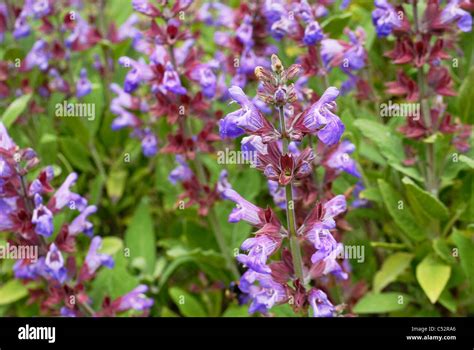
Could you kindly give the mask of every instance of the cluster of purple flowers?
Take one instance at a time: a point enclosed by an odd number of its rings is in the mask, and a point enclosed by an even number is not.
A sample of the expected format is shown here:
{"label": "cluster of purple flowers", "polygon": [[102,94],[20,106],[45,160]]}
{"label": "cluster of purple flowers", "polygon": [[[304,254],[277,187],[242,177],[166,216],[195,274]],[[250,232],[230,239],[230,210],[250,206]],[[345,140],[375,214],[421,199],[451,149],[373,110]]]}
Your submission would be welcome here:
{"label": "cluster of purple flowers", "polygon": [[[134,35],[133,28],[134,18],[130,18],[124,25],[117,30],[111,25],[107,32],[101,32],[91,18],[85,19],[80,12],[83,6],[81,1],[70,1],[65,9],[61,3],[48,0],[28,0],[20,7],[13,3],[8,6],[0,4],[0,42],[4,39],[5,33],[11,33],[13,40],[20,41],[33,40],[33,44],[18,67],[16,60],[12,62],[0,62],[6,65],[6,75],[16,75],[20,73],[27,73],[35,69],[39,69],[47,79],[43,79],[38,87],[32,82],[28,82],[28,74],[24,74],[21,87],[16,86],[12,78],[11,82],[7,79],[0,81],[0,98],[25,94],[29,92],[31,88],[38,89],[38,93],[45,98],[56,92],[64,93],[68,96],[75,96],[80,99],[92,92],[92,84],[88,77],[92,67],[98,70],[101,77],[105,76],[105,70],[113,70],[113,62],[106,56],[103,64],[100,57],[96,56],[95,63],[90,68],[83,66],[78,73],[71,65],[71,60],[75,52],[82,52],[98,45],[100,41],[105,39],[113,43],[118,43]],[[38,31],[33,31],[32,27],[38,27]],[[75,74],[79,76],[74,80]]]}
{"label": "cluster of purple flowers", "polygon": [[[272,72],[258,66],[254,71],[263,88],[259,90],[259,98],[279,112],[280,127],[273,126],[271,119],[261,112],[239,87],[234,86],[229,89],[229,95],[240,105],[240,109],[227,115],[220,121],[221,135],[234,138],[246,133],[250,135],[242,140],[242,150],[251,150],[257,154],[255,165],[269,179],[269,187],[277,205],[287,212],[287,225],[282,225],[273,210],[261,208],[249,202],[232,189],[225,171],[221,175],[218,190],[222,198],[234,202],[236,206],[229,216],[229,222],[245,221],[258,229],[253,237],[242,242],[241,249],[247,253],[238,255],[237,260],[249,269],[240,277],[239,288],[251,300],[249,311],[267,314],[273,306],[287,302],[297,311],[312,307],[314,316],[332,316],[336,314],[336,310],[324,291],[317,287],[317,277],[330,274],[340,279],[346,279],[347,275],[338,261],[341,257],[342,244],[337,242],[331,232],[337,226],[334,218],[346,211],[346,199],[341,194],[323,202],[312,203],[312,207],[298,227],[296,220],[294,195],[298,192],[299,186],[311,177],[315,156],[311,147],[302,148],[304,137],[317,137],[325,147],[331,150],[326,166],[337,172],[344,171],[360,178],[355,162],[347,156],[354,151],[354,146],[347,141],[339,143],[344,130],[344,125],[335,113],[338,89],[330,86],[320,99],[297,114],[292,112],[298,96],[289,82],[299,74],[302,67],[296,64],[285,70],[275,54],[272,58]],[[269,260],[280,251],[281,261]]]}
{"label": "cluster of purple flowers", "polygon": [[[100,252],[102,237],[93,236],[93,225],[89,220],[89,216],[97,211],[96,206],[88,204],[86,199],[71,190],[78,177],[76,173],[69,174],[61,186],[55,192],[50,183],[54,177],[54,169],[49,166],[40,171],[39,175],[31,181],[27,181],[28,173],[40,162],[32,149],[20,149],[9,136],[4,125],[0,122],[0,232],[13,232],[15,235],[13,243],[18,246],[26,246],[37,247],[38,256],[30,256],[16,262],[13,268],[15,278],[25,281],[43,281],[50,291],[39,289],[34,292],[34,296],[41,301],[41,307],[45,312],[54,314],[58,312],[64,316],[75,316],[84,315],[84,309],[91,301],[84,290],[84,284],[93,278],[100,267],[114,268],[113,257]],[[92,239],[80,270],[76,267],[75,250],[76,240],[79,234],[85,234]],[[72,221],[55,230],[54,222],[55,216],[68,208],[79,213]],[[133,296],[135,291],[129,295],[122,297],[129,309],[134,307]],[[78,303],[67,302],[66,295],[77,295]],[[122,311],[128,308],[120,305],[115,311]],[[151,302],[147,300],[148,306]]]}
{"label": "cluster of purple flowers", "polygon": [[[395,7],[385,0],[376,0],[372,17],[378,36],[383,37],[393,35],[396,39],[396,43],[393,49],[385,53],[393,63],[408,68],[399,70],[396,81],[386,83],[387,93],[404,98],[408,101],[417,101],[422,108],[421,113],[421,118],[408,118],[407,123],[398,129],[409,139],[418,140],[429,137],[438,132],[442,134],[453,135],[451,142],[460,152],[465,152],[470,148],[467,141],[473,126],[463,124],[448,113],[446,104],[443,100],[443,96],[454,96],[453,83],[449,69],[443,65],[443,61],[450,59],[449,49],[456,45],[456,35],[457,31],[468,32],[472,30],[472,15],[463,8],[471,6],[467,2],[456,0],[449,0],[443,8],[441,2],[437,0],[429,0],[426,7],[420,7],[417,1],[412,2],[413,20],[409,22],[405,7]],[[440,183],[436,176],[433,161],[426,160],[428,170],[426,177],[427,186],[435,194]],[[410,154],[404,163],[410,166],[414,165],[414,155]],[[433,152],[433,144],[426,146],[429,152]],[[416,76],[412,77],[414,71]]]}
{"label": "cluster of purple flowers", "polygon": [[[178,15],[190,7],[191,1],[179,1],[172,6],[165,5],[159,9],[147,1],[132,1],[135,11],[152,18],[161,18],[166,24],[158,25],[153,21],[150,29],[146,32],[136,29],[140,19],[135,15],[132,22],[128,23],[134,39],[133,46],[136,51],[149,57],[149,63],[142,58],[136,60],[130,57],[121,57],[118,62],[123,67],[128,70],[122,88],[115,84],[111,84],[110,88],[116,95],[110,106],[111,111],[117,116],[111,127],[115,130],[127,127],[133,129],[132,136],[141,139],[143,154],[148,157],[156,155],[159,149],[154,127],[157,118],[166,115],[170,122],[174,123],[194,111],[203,112],[205,105],[204,99],[212,99],[218,94],[218,83],[215,71],[218,65],[217,61],[211,60],[205,63],[200,60],[200,53],[194,48],[195,40]],[[212,22],[211,7],[204,9],[199,14],[204,20]],[[181,130],[179,135],[172,140],[180,143],[192,135],[183,135]],[[184,86],[193,83],[201,91],[193,96],[194,92]],[[140,86],[145,86],[150,94],[139,97],[132,94],[140,95]],[[171,144],[164,146],[164,153],[181,145]],[[150,117],[146,122],[141,116],[149,113]],[[196,142],[195,136],[189,142]]]}

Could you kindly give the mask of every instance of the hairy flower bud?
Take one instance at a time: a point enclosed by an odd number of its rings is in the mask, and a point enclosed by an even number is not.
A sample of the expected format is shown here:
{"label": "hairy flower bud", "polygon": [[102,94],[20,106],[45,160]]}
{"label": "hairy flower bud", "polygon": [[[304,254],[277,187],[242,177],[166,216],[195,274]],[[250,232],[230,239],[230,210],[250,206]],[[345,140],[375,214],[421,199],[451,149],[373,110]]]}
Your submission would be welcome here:
{"label": "hairy flower bud", "polygon": [[284,69],[283,65],[281,61],[278,57],[277,55],[273,54],[271,57],[271,65],[272,71],[278,74],[282,73]]}

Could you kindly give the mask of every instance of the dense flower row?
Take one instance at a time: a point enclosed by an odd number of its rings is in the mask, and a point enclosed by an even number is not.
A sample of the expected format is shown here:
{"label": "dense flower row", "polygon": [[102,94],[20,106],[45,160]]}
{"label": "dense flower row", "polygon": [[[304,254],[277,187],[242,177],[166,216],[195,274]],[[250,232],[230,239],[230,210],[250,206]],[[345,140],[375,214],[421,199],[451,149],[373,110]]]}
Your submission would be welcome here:
{"label": "dense flower row", "polygon": [[[293,112],[298,94],[289,82],[299,74],[302,66],[294,65],[285,70],[275,54],[271,63],[272,72],[258,66],[254,71],[263,86],[258,96],[268,104],[274,106],[274,111],[279,114],[279,128],[274,127],[268,117],[262,114],[238,86],[230,87],[229,92],[234,101],[240,104],[241,108],[222,119],[220,125],[226,137],[235,137],[244,132],[252,136],[242,139],[242,147],[257,153],[256,166],[276,188],[282,186],[281,198],[276,201],[287,213],[287,225],[282,225],[277,216],[271,209],[260,208],[247,201],[234,191],[223,173],[219,188],[222,198],[236,202],[236,207],[228,218],[230,222],[246,221],[259,229],[254,236],[244,241],[240,249],[249,253],[239,255],[236,259],[248,268],[240,280],[239,288],[251,299],[250,312],[267,313],[276,304],[289,302],[297,312],[311,305],[315,316],[331,316],[337,312],[323,291],[315,287],[315,281],[323,275],[332,274],[341,279],[346,279],[347,275],[337,260],[341,258],[342,244],[335,240],[331,232],[336,228],[335,217],[346,211],[346,199],[342,194],[316,203],[309,203],[311,208],[299,226],[295,212],[297,197],[293,198],[299,187],[312,173],[315,156],[310,146],[302,150],[303,137],[317,136],[325,147],[337,146],[327,162],[337,169],[345,170],[359,176],[354,162],[347,157],[347,152],[353,150],[353,146],[346,141],[339,143],[345,127],[335,112],[336,105],[335,101],[340,91],[333,87],[328,88],[319,100],[297,114]],[[268,260],[280,251],[281,260]],[[298,218],[306,213],[305,208],[298,208]],[[280,190],[274,188],[274,194]]]}
{"label": "dense flower row", "polygon": [[[419,140],[427,138],[437,133],[452,135],[451,142],[459,152],[466,152],[470,149],[468,140],[473,126],[463,124],[447,112],[447,105],[443,98],[457,95],[453,89],[453,82],[447,65],[443,65],[443,61],[449,61],[452,57],[449,52],[456,42],[456,26],[460,31],[467,32],[472,31],[472,17],[462,6],[468,8],[469,4],[458,0],[451,0],[443,9],[437,0],[429,0],[424,13],[418,13],[418,1],[412,1],[413,21],[410,22],[404,8],[400,7],[396,8],[385,0],[376,0],[375,4],[376,8],[371,15],[379,37],[385,37],[392,34],[396,37],[395,47],[384,54],[395,64],[407,68],[413,68],[417,76],[412,78],[409,74],[407,69],[399,69],[397,75],[397,81],[386,83],[387,93],[404,98],[408,101],[418,101],[421,107],[421,119],[410,115],[406,124],[398,128],[408,139]],[[438,191],[440,184],[436,174],[434,158],[434,147],[431,143],[427,148],[427,154],[425,160],[427,170],[426,181],[428,189],[434,193]],[[422,151],[408,148],[405,164],[413,166]]]}
{"label": "dense flower row", "polygon": [[[110,315],[131,309],[144,311],[152,305],[152,300],[146,299],[142,293],[148,288],[141,286],[130,293],[111,302],[105,300],[102,311],[91,311],[89,297],[85,288],[87,282],[93,279],[98,269],[102,266],[113,268],[114,262],[111,256],[99,252],[103,239],[99,236],[93,236],[93,225],[88,218],[98,209],[93,205],[89,205],[86,199],[70,189],[77,180],[77,173],[70,173],[61,186],[55,192],[50,183],[54,177],[53,167],[45,167],[33,181],[28,181],[29,172],[40,162],[33,149],[20,149],[9,136],[3,124],[0,124],[0,231],[15,232],[15,237],[12,243],[17,246],[36,247],[37,256],[31,256],[16,262],[14,266],[14,277],[26,281],[42,281],[46,288],[39,287],[31,291],[31,299],[39,301],[43,312],[50,314],[59,313],[64,316],[76,316],[90,313],[94,315],[106,314]],[[89,249],[80,267],[76,255],[76,240],[81,233],[91,238]],[[69,223],[63,223],[55,235],[54,218],[66,208],[79,214]],[[34,254],[35,250],[29,250]]]}

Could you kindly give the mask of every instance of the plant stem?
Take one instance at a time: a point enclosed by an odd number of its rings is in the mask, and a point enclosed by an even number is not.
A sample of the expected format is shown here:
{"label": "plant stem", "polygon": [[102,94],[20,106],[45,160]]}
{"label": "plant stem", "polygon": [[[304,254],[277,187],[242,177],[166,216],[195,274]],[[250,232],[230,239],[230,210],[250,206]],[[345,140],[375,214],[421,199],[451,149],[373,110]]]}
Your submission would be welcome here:
{"label": "plant stem", "polygon": [[[292,181],[287,185],[285,186],[286,202],[287,225],[289,234],[290,248],[292,256],[292,260],[295,273],[297,278],[304,284],[303,266],[302,262],[300,246],[297,235],[295,214],[294,207],[292,188],[293,190]],[[283,107],[278,107],[280,124],[281,133],[283,138],[283,154],[288,154],[288,140],[286,137],[286,129],[284,117]]]}
{"label": "plant stem", "polygon": [[80,302],[79,304],[86,312],[87,313],[91,316],[94,316],[95,315],[95,311],[86,303],[84,302]]}
{"label": "plant stem", "polygon": [[441,234],[441,237],[446,237],[449,233],[456,222],[462,214],[466,208],[467,206],[466,204],[462,204],[456,211],[449,221],[446,225]]}
{"label": "plant stem", "polygon": [[[106,105],[109,105],[111,99],[110,96],[110,86],[112,77],[109,62],[113,56],[109,46],[102,42],[101,45],[102,53],[104,60],[104,78],[102,82],[103,88],[103,93],[106,101]],[[99,4],[99,8],[98,17],[100,26],[100,30],[102,37],[102,39],[106,38],[108,29],[107,30],[107,26],[105,12],[106,0],[100,0]],[[100,123],[102,124],[103,117]],[[100,129],[100,124],[99,129]]]}
{"label": "plant stem", "polygon": [[97,203],[100,203],[102,195],[105,182],[107,178],[107,174],[100,156],[95,145],[93,141],[89,141],[89,150],[91,151],[91,155],[99,172],[99,174],[102,178],[99,189],[98,194]]}
{"label": "plant stem", "polygon": [[[429,102],[425,90],[425,76],[422,65],[418,69],[417,75],[419,92],[419,102],[423,119],[425,126],[431,134],[433,132]],[[436,165],[434,143],[427,143],[426,153],[427,163],[428,167],[427,170],[426,183],[427,189],[435,195],[437,195],[438,189],[438,182],[436,178],[436,171],[435,169]],[[421,36],[418,19],[417,0],[413,0],[413,13],[415,25],[416,35]]]}

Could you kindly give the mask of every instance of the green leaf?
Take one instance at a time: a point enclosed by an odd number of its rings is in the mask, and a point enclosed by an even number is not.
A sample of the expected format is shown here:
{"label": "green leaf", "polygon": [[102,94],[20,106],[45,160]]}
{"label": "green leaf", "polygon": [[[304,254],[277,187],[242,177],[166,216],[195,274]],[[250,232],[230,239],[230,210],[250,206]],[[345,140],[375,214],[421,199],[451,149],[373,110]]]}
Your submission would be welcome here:
{"label": "green leaf", "polygon": [[474,67],[471,68],[467,76],[464,80],[460,88],[457,100],[458,112],[461,118],[463,123],[474,124]]}
{"label": "green leaf", "polygon": [[[92,283],[91,297],[94,302],[94,307],[99,307],[103,301],[104,297],[108,296],[113,299],[115,299],[131,291],[137,286],[139,281],[127,271],[127,261],[123,254],[118,250],[114,257],[115,266],[111,269],[105,268],[104,267],[100,269],[96,277]],[[110,249],[104,245],[102,249]]]}
{"label": "green leaf", "polygon": [[[18,60],[23,60],[26,55],[24,50],[20,47],[14,47],[7,48],[4,54],[2,59],[5,61],[13,61],[13,63],[20,63],[21,66],[21,61],[15,61]],[[1,53],[0,56],[1,58]]]}
{"label": "green leaf", "polygon": [[366,294],[363,298],[358,301],[353,310],[357,314],[385,313],[389,312],[398,311],[404,309],[410,301],[412,299],[407,295],[402,293],[390,292],[388,293],[372,293]]}
{"label": "green leaf", "polygon": [[5,305],[10,304],[23,298],[28,295],[28,290],[20,281],[16,280],[11,280],[6,283],[0,287],[0,305]]}
{"label": "green leaf", "polygon": [[414,202],[420,210],[433,219],[438,220],[446,220],[449,216],[449,212],[445,205],[437,198],[435,196],[416,185],[412,180],[405,176],[402,180],[404,184],[407,191],[408,195],[412,197]]}
{"label": "green leaf", "polygon": [[123,246],[123,242],[120,238],[111,236],[109,237],[104,237],[102,241],[102,245],[100,251],[100,253],[105,254],[112,256],[113,256],[118,252],[122,250]]}
{"label": "green leaf", "polygon": [[181,317],[178,314],[171,310],[167,307],[166,306],[161,309],[161,317]]}
{"label": "green leaf", "polygon": [[30,99],[32,95],[30,93],[25,95],[21,96],[13,101],[4,112],[1,119],[6,128],[9,128],[16,120],[26,108]]}
{"label": "green leaf", "polygon": [[366,199],[377,203],[381,203],[384,201],[383,200],[379,191],[377,187],[369,187],[360,192],[359,197],[362,199]]}
{"label": "green leaf", "polygon": [[278,305],[274,306],[271,310],[271,313],[275,315],[277,317],[297,317],[292,307],[287,303],[285,303]]}
{"label": "green leaf", "polygon": [[39,142],[38,149],[39,154],[42,161],[46,164],[52,164],[56,162],[58,146],[57,141],[57,136],[53,134],[49,133],[44,133],[41,137]]}
{"label": "green leaf", "polygon": [[459,156],[459,161],[460,161],[466,164],[472,169],[474,169],[474,160],[470,158],[463,154]]}
{"label": "green leaf", "polygon": [[60,139],[61,150],[73,166],[80,170],[87,172],[93,170],[93,168],[88,155],[89,151],[80,142],[73,138],[67,137]]}
{"label": "green leaf", "polygon": [[102,85],[97,84],[93,84],[91,93],[83,97],[81,103],[86,103],[91,106],[94,105],[94,115],[83,119],[83,121],[88,129],[91,137],[92,137],[96,134],[101,123],[102,116],[104,108],[104,104],[105,98],[104,99],[103,89]]}
{"label": "green leaf", "polygon": [[400,253],[395,253],[388,257],[384,262],[381,269],[375,274],[374,279],[373,286],[373,290],[378,293],[389,284],[395,280],[409,265],[413,258],[413,255],[408,253],[402,252],[398,252]]}
{"label": "green leaf", "polygon": [[414,179],[420,182],[424,182],[424,180],[416,168],[410,167],[406,167],[400,164],[395,163],[391,162],[389,165],[393,168],[401,173]]}
{"label": "green leaf", "polygon": [[326,33],[331,37],[337,37],[341,35],[344,29],[350,21],[352,16],[351,13],[345,12],[345,13],[338,15],[332,16],[323,22],[322,23],[322,27],[325,33]]}
{"label": "green leaf", "polygon": [[106,187],[107,193],[111,200],[115,203],[122,197],[125,187],[127,176],[127,171],[122,169],[113,169],[108,176],[106,183]]}
{"label": "green leaf", "polygon": [[452,254],[452,252],[450,248],[444,239],[440,238],[433,240],[433,248],[436,254],[447,263],[452,264],[456,263],[456,261]]}
{"label": "green leaf", "polygon": [[393,189],[388,183],[381,179],[377,182],[386,207],[391,216],[394,220],[398,227],[400,227],[406,235],[416,241],[419,241],[425,238],[425,232],[418,225],[413,215],[408,207],[404,202],[398,192]]}
{"label": "green leaf", "polygon": [[448,290],[444,290],[439,299],[439,303],[445,307],[450,311],[454,313],[455,313],[457,309],[457,305],[456,301],[452,295]]}
{"label": "green leaf", "polygon": [[359,129],[360,129],[364,136],[374,142],[384,157],[391,163],[401,163],[404,157],[404,150],[401,141],[388,126],[366,119],[359,119],[354,122],[354,125]]}
{"label": "green leaf", "polygon": [[199,301],[190,294],[180,288],[176,287],[169,288],[169,294],[174,303],[176,304],[180,311],[183,316],[190,317],[205,317],[207,316],[204,308]]}
{"label": "green leaf", "polygon": [[222,315],[222,317],[249,317],[248,308],[248,306],[246,305],[239,306],[235,305],[230,305],[225,311]]}
{"label": "green leaf", "polygon": [[423,260],[416,268],[416,276],[420,285],[432,304],[436,303],[447,283],[451,274],[451,267],[437,259],[432,255],[428,255]]}
{"label": "green leaf", "polygon": [[130,249],[130,256],[131,260],[142,257],[145,263],[145,271],[150,275],[152,275],[154,271],[156,260],[156,253],[155,236],[152,215],[151,217],[149,202],[147,198],[143,198],[134,213],[130,223],[127,228],[125,235],[125,239],[126,247]]}
{"label": "green leaf", "polygon": [[181,257],[174,260],[168,265],[166,267],[162,273],[159,280],[158,289],[159,291],[163,288],[168,280],[173,274],[180,266],[188,263],[193,262],[193,258],[188,256],[183,256],[185,257]]}
{"label": "green leaf", "polygon": [[458,248],[461,265],[466,275],[470,285],[474,291],[474,243],[472,239],[467,237],[462,231],[455,230],[451,237]]}
{"label": "green leaf", "polygon": [[254,200],[258,195],[261,189],[261,177],[259,173],[255,171],[246,171],[240,173],[236,181],[232,181],[233,184],[235,184],[235,190],[245,198],[250,201]]}

